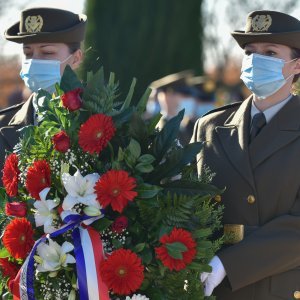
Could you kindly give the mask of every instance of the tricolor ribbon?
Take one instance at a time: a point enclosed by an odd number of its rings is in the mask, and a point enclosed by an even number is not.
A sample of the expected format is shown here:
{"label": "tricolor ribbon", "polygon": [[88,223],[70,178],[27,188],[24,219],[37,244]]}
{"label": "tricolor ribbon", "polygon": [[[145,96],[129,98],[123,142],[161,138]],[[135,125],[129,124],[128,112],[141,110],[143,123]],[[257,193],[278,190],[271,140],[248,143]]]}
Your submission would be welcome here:
{"label": "tricolor ribbon", "polygon": [[104,258],[103,245],[99,233],[90,226],[85,226],[85,228],[80,225],[84,220],[88,220],[90,222],[99,218],[97,217],[86,217],[72,221],[69,219],[70,223],[66,224],[56,231],[43,237],[36,241],[30,253],[24,262],[14,281],[12,290],[13,296],[13,300],[35,300],[33,283],[35,274],[34,273],[34,256],[37,248],[40,243],[44,242],[49,238],[54,238],[61,235],[69,230],[73,230],[72,234],[74,245],[74,250],[76,262],[80,300],[109,300],[108,291],[100,276],[100,265]]}

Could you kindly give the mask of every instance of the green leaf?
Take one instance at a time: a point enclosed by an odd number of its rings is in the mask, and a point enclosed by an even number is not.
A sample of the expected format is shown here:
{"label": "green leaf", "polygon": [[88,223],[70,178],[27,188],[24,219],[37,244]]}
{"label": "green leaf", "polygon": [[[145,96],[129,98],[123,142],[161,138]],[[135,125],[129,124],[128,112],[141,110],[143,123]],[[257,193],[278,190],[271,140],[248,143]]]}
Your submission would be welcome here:
{"label": "green leaf", "polygon": [[153,167],[151,164],[138,163],[135,167],[136,170],[142,173],[148,173],[152,172],[154,168]]}
{"label": "green leaf", "polygon": [[165,225],[161,226],[159,234],[159,240],[163,235],[167,234],[171,234],[170,233],[173,229],[173,227],[171,226],[163,226]]}
{"label": "green leaf", "polygon": [[142,199],[146,199],[155,197],[162,189],[161,187],[154,185],[152,185],[144,183],[145,184],[140,184],[136,190],[138,194],[138,197]]}
{"label": "green leaf", "polygon": [[172,257],[176,259],[181,259],[183,258],[182,253],[188,250],[186,246],[182,243],[178,242],[173,242],[175,243],[166,243],[165,245],[168,251],[168,254]]}
{"label": "green leaf", "polygon": [[149,88],[147,88],[137,105],[137,109],[138,113],[142,114],[143,113],[145,112],[147,103],[152,90]]}
{"label": "green leaf", "polygon": [[7,249],[5,248],[1,248],[0,251],[0,258],[6,258],[10,256],[10,255]]}
{"label": "green leaf", "polygon": [[157,114],[149,120],[148,129],[148,135],[153,134],[157,127],[157,125],[159,122],[162,116],[162,115],[163,114],[159,113]]}
{"label": "green leaf", "polygon": [[197,248],[211,248],[212,246],[212,242],[210,241],[201,241],[197,243]]}
{"label": "green leaf", "polygon": [[157,183],[161,182],[161,180],[168,177],[172,177],[178,175],[182,171],[183,167],[195,160],[196,156],[199,152],[203,145],[200,141],[196,143],[192,143],[187,145],[183,148],[178,148],[172,151],[167,157],[165,162],[157,166],[153,172],[148,175],[150,176],[146,179],[150,181],[150,182]]}
{"label": "green leaf", "polygon": [[196,238],[202,238],[210,236],[212,233],[212,232],[211,228],[202,228],[204,229],[200,229],[193,232],[193,237]]}
{"label": "green leaf", "polygon": [[206,200],[205,199],[213,197],[222,193],[224,191],[212,185],[199,182],[195,182],[183,179],[184,180],[177,180],[173,181],[163,184],[163,188],[164,188],[166,192],[170,192],[173,194],[197,195],[200,197],[205,195],[209,195],[209,196],[202,199]]}
{"label": "green leaf", "polygon": [[133,112],[133,108],[131,107],[128,108],[124,110],[120,113],[113,116],[113,120],[115,124],[116,127],[120,127],[122,126],[129,121],[132,116]]}
{"label": "green leaf", "polygon": [[91,226],[96,229],[96,230],[101,232],[102,231],[103,231],[109,227],[109,226],[114,222],[106,218],[102,218],[93,222]]}
{"label": "green leaf", "polygon": [[144,243],[140,243],[136,245],[135,245],[133,249],[134,252],[139,253],[140,252],[145,248],[146,244]]}
{"label": "green leaf", "polygon": [[154,157],[156,157],[157,161],[160,162],[165,154],[174,142],[174,141],[178,136],[181,121],[182,121],[184,115],[184,111],[183,110],[178,113],[178,115],[168,121],[162,129],[157,135],[154,140],[153,143],[152,149]]}
{"label": "green leaf", "polygon": [[136,140],[132,139],[131,139],[129,144],[128,149],[130,152],[136,159],[139,158],[139,157],[141,153],[141,149],[140,145]]}
{"label": "green leaf", "polygon": [[0,201],[1,203],[5,203],[8,202],[8,198],[5,188],[1,187],[0,188]]}
{"label": "green leaf", "polygon": [[124,159],[127,165],[131,168],[133,168],[136,162],[136,159],[134,155],[132,155],[132,153],[128,150],[130,149],[126,149],[124,153]]}
{"label": "green leaf", "polygon": [[134,90],[136,83],[136,78],[133,78],[129,91],[125,100],[120,110],[122,111],[130,106],[131,101],[134,91]]}
{"label": "green leaf", "polygon": [[86,91],[94,90],[98,88],[99,87],[103,87],[104,85],[104,70],[102,66],[101,68],[94,73],[93,72],[89,72],[87,78],[87,82],[88,82],[87,86]]}
{"label": "green leaf", "polygon": [[119,146],[118,153],[118,159],[119,163],[121,161],[123,161],[124,157],[124,152],[122,148],[120,147]]}
{"label": "green leaf", "polygon": [[199,263],[193,262],[191,263],[187,266],[190,270],[197,270],[197,271],[210,273],[212,270],[211,266],[209,265],[204,265]]}
{"label": "green leaf", "polygon": [[73,90],[77,88],[83,88],[83,86],[79,79],[77,77],[75,73],[71,68],[69,65],[67,65],[62,76],[60,84],[60,88],[66,93]]}
{"label": "green leaf", "polygon": [[139,163],[140,162],[146,164],[150,164],[155,161],[155,157],[153,155],[147,154],[145,154],[141,156],[138,158]]}
{"label": "green leaf", "polygon": [[191,262],[193,263],[190,263],[187,267],[192,270],[195,270],[201,272],[206,272],[210,273],[212,270],[211,266],[207,265],[204,265],[200,263],[195,262]]}
{"label": "green leaf", "polygon": [[153,257],[152,253],[150,249],[146,247],[146,248],[143,249],[141,253],[139,253],[140,257],[142,258],[143,264],[147,264],[151,263]]}
{"label": "green leaf", "polygon": [[141,117],[137,112],[134,112],[130,121],[128,134],[133,138],[139,142],[142,148],[142,152],[150,151],[148,149],[148,139],[147,141],[148,136],[148,132],[147,127],[144,121]]}
{"label": "green leaf", "polygon": [[115,74],[112,72],[110,72],[110,77],[109,78],[108,85],[113,85],[115,80]]}

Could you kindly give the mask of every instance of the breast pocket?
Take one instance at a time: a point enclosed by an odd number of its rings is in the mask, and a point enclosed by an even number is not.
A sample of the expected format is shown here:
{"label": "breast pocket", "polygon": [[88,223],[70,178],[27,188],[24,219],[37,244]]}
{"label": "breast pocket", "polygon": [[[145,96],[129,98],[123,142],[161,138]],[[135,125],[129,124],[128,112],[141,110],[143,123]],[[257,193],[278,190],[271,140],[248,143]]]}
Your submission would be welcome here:
{"label": "breast pocket", "polygon": [[297,268],[277,275],[276,275],[271,278],[271,294],[280,298],[281,299],[289,300],[296,299],[300,299],[300,267]]}

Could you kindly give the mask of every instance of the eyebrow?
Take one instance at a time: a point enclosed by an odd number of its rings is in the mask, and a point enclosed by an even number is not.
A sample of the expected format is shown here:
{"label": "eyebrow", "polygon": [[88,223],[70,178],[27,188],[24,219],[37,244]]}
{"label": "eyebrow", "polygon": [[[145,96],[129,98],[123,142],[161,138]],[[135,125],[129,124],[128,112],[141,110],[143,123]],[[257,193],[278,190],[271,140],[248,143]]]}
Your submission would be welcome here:
{"label": "eyebrow", "polygon": [[[51,44],[43,44],[45,45],[41,45],[40,48],[49,47],[49,46],[56,47],[55,45]],[[30,48],[30,46],[25,44],[23,45],[23,49],[26,48]]]}
{"label": "eyebrow", "polygon": [[[270,47],[271,46],[277,48],[278,48],[280,47],[276,44],[270,43],[266,43],[265,46]],[[256,47],[250,44],[246,44],[248,45],[245,45],[245,49],[248,48],[254,48]]]}

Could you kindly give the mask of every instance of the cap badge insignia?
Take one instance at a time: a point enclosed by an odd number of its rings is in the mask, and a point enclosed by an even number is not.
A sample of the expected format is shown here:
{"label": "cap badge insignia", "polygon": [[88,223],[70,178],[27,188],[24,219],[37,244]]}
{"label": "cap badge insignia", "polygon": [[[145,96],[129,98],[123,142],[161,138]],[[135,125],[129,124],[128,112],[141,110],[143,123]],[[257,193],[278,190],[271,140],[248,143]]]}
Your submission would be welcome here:
{"label": "cap badge insignia", "polygon": [[251,24],[254,31],[259,32],[263,31],[267,31],[271,25],[272,23],[272,19],[270,15],[256,15],[252,20],[252,24]]}
{"label": "cap badge insignia", "polygon": [[40,32],[42,28],[43,24],[43,18],[39,15],[35,16],[28,16],[25,20],[25,27],[27,32],[29,33],[33,33]]}

